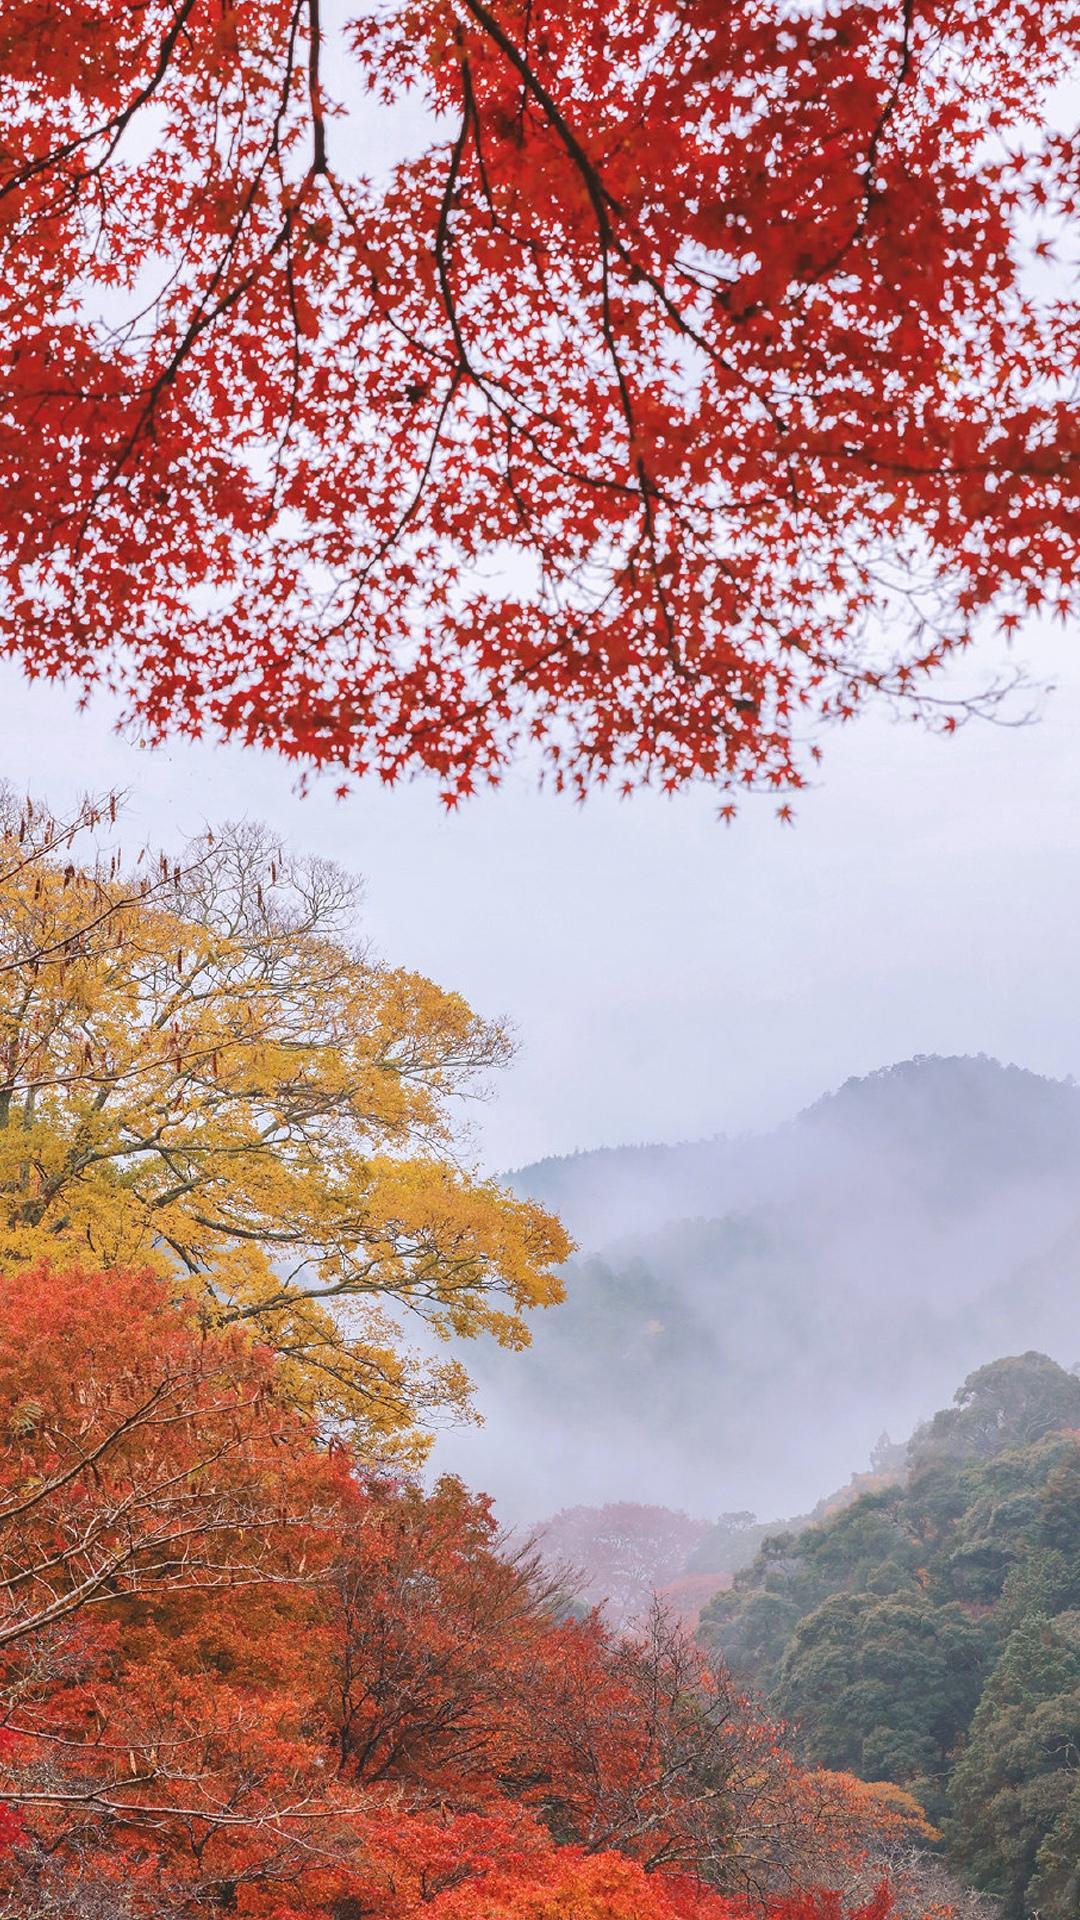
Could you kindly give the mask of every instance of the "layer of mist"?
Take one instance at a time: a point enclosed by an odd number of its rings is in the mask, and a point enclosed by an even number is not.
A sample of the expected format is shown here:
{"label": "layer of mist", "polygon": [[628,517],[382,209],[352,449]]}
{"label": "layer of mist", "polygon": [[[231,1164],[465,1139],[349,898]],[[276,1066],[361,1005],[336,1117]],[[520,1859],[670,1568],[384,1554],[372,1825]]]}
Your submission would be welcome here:
{"label": "layer of mist", "polygon": [[532,1349],[516,1355],[479,1342],[464,1353],[485,1425],[441,1435],[433,1463],[491,1491],[506,1521],[526,1525],[562,1507],[626,1500],[664,1504],[708,1519],[734,1508],[768,1518],[803,1511],[868,1457],[883,1431],[901,1437],[951,1395],[957,1380],[992,1357],[1037,1347],[1068,1367],[1080,1352],[1080,1088],[981,1057],[913,1059],[842,1086],[770,1135],[669,1146],[626,1147],[541,1162],[511,1175],[512,1185],[560,1212],[581,1248],[567,1270],[567,1302],[534,1320]]}

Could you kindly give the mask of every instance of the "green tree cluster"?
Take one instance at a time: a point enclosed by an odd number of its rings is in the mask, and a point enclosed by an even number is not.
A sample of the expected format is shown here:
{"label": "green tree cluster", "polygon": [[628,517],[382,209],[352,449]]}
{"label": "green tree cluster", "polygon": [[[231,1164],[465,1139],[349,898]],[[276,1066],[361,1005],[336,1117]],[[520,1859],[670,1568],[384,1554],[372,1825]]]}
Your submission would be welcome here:
{"label": "green tree cluster", "polygon": [[702,1636],[798,1730],[804,1752],[816,1762],[915,1791],[939,1826],[951,1861],[981,1889],[1002,1899],[1003,1920],[1078,1920],[1080,1905],[1080,1379],[1040,1353],[995,1361],[968,1377],[953,1406],[922,1426],[910,1443],[906,1476],[802,1531],[772,1535],[729,1593],[717,1595],[703,1614]]}

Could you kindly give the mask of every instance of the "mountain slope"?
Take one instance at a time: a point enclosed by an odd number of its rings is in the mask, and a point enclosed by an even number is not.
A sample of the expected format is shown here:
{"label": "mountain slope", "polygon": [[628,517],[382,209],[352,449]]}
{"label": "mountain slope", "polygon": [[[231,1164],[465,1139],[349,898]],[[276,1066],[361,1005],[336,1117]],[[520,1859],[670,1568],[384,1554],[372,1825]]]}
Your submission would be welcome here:
{"label": "mountain slope", "polygon": [[530,1519],[564,1505],[628,1499],[677,1506],[705,1516],[748,1507],[766,1515],[807,1509],[822,1485],[839,1484],[885,1429],[905,1433],[988,1353],[1040,1346],[1068,1365],[1080,1352],[1080,1089],[982,1058],[911,1060],[839,1089],[769,1136],[682,1146],[619,1149],[541,1163],[514,1176],[518,1188],[557,1208],[587,1250],[569,1265],[567,1303],[534,1323],[534,1347],[517,1357],[475,1348],[466,1356],[489,1428],[442,1443],[439,1457],[497,1493],[510,1517]]}
{"label": "mountain slope", "polygon": [[765,1540],[756,1558],[704,1611],[700,1636],[797,1731],[804,1758],[912,1789],[942,1826],[953,1864],[1003,1901],[1003,1920],[1075,1920],[1080,1804],[1075,1748],[1080,1719],[1080,1380],[1035,1351],[985,1364],[969,1377],[950,1408],[936,1414],[912,1439],[903,1475],[820,1524]]}
{"label": "mountain slope", "polygon": [[806,1198],[823,1177],[828,1186],[845,1179],[854,1159],[876,1187],[899,1188],[943,1216],[988,1201],[1000,1188],[1050,1193],[1080,1165],[1080,1087],[980,1056],[920,1056],[846,1083],[809,1106],[791,1123],[765,1135],[600,1149],[540,1161],[508,1175],[513,1187],[553,1208],[587,1251],[665,1225],[670,1219],[719,1216],[734,1207],[787,1192]]}

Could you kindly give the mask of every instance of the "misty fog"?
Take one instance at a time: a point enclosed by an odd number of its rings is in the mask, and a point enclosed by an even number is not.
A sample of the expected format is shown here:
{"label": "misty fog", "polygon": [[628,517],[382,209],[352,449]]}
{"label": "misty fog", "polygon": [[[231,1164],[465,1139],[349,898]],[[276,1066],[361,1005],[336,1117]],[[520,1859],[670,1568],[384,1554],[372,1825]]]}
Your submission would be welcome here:
{"label": "misty fog", "polygon": [[866,1465],[883,1429],[896,1442],[951,1396],[969,1371],[1000,1355],[1038,1347],[1068,1367],[1080,1357],[1080,1089],[987,1058],[919,1058],[845,1084],[773,1133],[687,1144],[602,1150],[539,1163],[511,1175],[514,1185],[559,1212],[580,1246],[566,1273],[566,1304],[533,1319],[533,1347],[522,1355],[474,1344],[462,1356],[473,1375],[484,1425],[440,1434],[432,1464],[491,1490],[506,1522],[528,1525],[567,1505],[632,1500],[678,1508],[705,1519],[747,1507],[766,1520],[804,1512]]}

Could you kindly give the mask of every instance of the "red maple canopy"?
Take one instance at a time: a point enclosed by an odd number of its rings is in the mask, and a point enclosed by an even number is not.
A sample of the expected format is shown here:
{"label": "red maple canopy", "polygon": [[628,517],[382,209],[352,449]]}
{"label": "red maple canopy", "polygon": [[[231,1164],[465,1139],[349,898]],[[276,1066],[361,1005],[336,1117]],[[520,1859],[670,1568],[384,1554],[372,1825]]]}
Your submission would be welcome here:
{"label": "red maple canopy", "polygon": [[[956,723],[933,699],[933,670],[985,620],[1012,630],[1027,608],[1069,607],[1077,572],[1076,308],[1038,260],[1076,206],[1078,142],[1048,129],[1045,97],[1080,51],[1074,0],[908,0],[824,5],[758,0],[413,0],[321,24],[316,0],[0,0],[3,405],[0,411],[0,643],[36,672],[119,686],[149,732],[219,732],[351,772],[433,770],[454,798],[535,741],[560,785],[602,780],[798,784],[817,726],[879,693]],[[410,96],[432,110],[428,149],[370,180],[372,106]]]}

